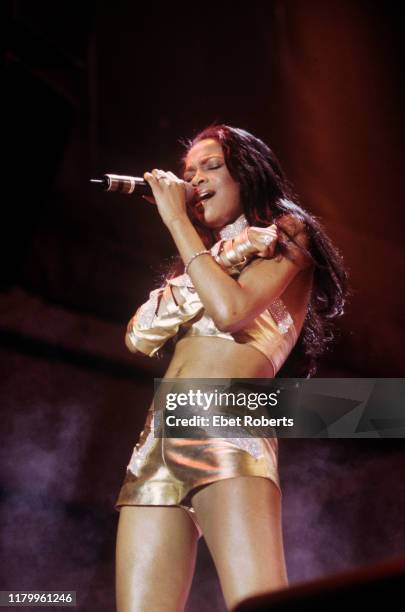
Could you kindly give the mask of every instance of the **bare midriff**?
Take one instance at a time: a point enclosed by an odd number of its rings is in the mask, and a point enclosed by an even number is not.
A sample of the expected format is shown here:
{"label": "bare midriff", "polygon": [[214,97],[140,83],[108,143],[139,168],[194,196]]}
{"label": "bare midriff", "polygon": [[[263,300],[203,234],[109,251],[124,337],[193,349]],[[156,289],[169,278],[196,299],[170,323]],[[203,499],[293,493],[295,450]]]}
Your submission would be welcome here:
{"label": "bare midriff", "polygon": [[257,349],[247,345],[237,344],[231,340],[217,337],[200,337],[196,336],[183,338],[177,342],[175,351],[164,378],[258,378],[274,377],[273,366],[267,357]]}
{"label": "bare midriff", "polygon": [[[218,337],[209,337],[192,336],[184,337],[177,342],[174,354],[167,370],[163,378],[274,378],[274,367],[266,355],[254,347]],[[298,336],[304,321],[312,284],[312,270],[307,270],[299,273],[281,297],[294,322]]]}

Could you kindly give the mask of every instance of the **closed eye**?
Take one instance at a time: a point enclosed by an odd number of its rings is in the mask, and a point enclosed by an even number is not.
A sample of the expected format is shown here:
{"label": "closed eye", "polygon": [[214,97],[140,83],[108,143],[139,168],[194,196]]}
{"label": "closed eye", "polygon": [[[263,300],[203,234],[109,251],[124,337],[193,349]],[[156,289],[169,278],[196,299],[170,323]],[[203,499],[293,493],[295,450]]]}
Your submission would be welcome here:
{"label": "closed eye", "polygon": [[[208,170],[213,170],[221,168],[223,165],[223,163],[216,161],[213,164],[212,160],[209,165],[205,165],[205,162],[201,165],[206,168]],[[194,174],[190,175],[191,174],[185,174],[182,179],[186,182],[191,182],[194,177]]]}

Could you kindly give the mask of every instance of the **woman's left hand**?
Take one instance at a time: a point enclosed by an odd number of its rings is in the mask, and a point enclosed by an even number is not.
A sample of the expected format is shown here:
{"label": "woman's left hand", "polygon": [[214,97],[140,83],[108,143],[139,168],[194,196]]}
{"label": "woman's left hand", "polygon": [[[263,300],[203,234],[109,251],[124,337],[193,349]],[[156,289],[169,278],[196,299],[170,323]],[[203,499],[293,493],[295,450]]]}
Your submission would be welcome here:
{"label": "woman's left hand", "polygon": [[248,237],[254,249],[252,252],[258,257],[269,258],[273,258],[278,238],[278,233],[276,224],[273,224],[268,227],[263,228],[259,227],[251,226],[248,229]]}
{"label": "woman's left hand", "polygon": [[177,219],[187,217],[187,209],[186,200],[185,183],[171,172],[165,172],[154,168],[151,173],[147,172],[144,174],[144,178],[150,185],[153,193],[153,197],[144,196],[144,199],[156,204],[160,215],[167,228]]}

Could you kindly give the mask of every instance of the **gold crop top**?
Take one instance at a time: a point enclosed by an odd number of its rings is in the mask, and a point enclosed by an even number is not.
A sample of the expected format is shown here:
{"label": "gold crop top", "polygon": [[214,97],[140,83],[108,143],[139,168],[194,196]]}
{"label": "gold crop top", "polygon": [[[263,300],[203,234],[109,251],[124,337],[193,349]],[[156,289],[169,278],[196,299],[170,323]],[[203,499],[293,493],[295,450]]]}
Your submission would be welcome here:
{"label": "gold crop top", "polygon": [[[217,329],[211,317],[207,314],[189,275],[183,274],[167,281],[164,286],[151,291],[148,301],[140,306],[128,324],[127,333],[131,343],[135,349],[151,357],[171,338],[198,336],[213,336],[252,346],[264,354],[273,365],[275,375],[278,372],[297,341],[297,335],[294,323],[282,300],[278,298],[264,311],[242,330],[233,333],[223,332]],[[176,287],[182,299],[177,301],[172,287]],[[219,242],[210,249],[213,254],[218,251]],[[230,236],[221,233],[222,238]]]}

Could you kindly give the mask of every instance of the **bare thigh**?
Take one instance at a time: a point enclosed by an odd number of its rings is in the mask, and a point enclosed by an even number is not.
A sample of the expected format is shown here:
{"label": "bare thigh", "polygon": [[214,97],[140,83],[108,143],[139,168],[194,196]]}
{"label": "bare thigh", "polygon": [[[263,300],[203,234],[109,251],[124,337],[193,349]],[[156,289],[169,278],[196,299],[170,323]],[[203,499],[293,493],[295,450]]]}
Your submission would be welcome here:
{"label": "bare thigh", "polygon": [[117,534],[116,551],[116,594],[117,612],[178,612],[183,610],[191,585],[195,564],[197,545],[197,531],[192,520],[183,508],[162,506],[122,506],[120,512]]}
{"label": "bare thigh", "polygon": [[271,480],[262,477],[242,476],[214,482],[199,491],[192,497],[192,503],[205,538],[217,569],[226,604],[230,608],[248,597],[289,586],[285,563],[282,533],[281,498],[279,490]]}

